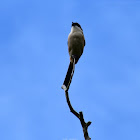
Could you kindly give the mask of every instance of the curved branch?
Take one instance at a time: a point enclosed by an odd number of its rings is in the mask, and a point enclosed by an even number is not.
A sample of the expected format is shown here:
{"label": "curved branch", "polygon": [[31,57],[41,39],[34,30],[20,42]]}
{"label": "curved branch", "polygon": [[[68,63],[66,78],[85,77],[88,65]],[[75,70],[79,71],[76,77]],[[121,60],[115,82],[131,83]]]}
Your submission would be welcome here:
{"label": "curved branch", "polygon": [[83,114],[82,112],[77,113],[73,108],[70,102],[69,97],[68,91],[65,91],[66,100],[70,110],[80,121],[82,126],[85,140],[91,140],[91,139],[88,134],[88,130],[87,130],[89,125],[92,123],[90,121],[86,123],[84,119]]}
{"label": "curved branch", "polygon": [[69,98],[68,91],[65,91],[65,95],[66,97],[67,103],[71,112],[79,119],[79,115],[73,108],[70,102]]}

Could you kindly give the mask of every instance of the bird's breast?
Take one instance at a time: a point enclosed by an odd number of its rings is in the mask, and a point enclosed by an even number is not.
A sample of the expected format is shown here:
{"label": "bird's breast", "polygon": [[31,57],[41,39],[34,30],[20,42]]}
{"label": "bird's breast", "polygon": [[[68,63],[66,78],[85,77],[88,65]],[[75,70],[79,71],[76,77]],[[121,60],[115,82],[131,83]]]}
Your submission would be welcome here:
{"label": "bird's breast", "polygon": [[68,46],[78,46],[76,45],[83,47],[84,45],[84,37],[82,33],[71,33],[68,38]]}
{"label": "bird's breast", "polygon": [[82,55],[84,46],[84,35],[83,34],[78,32],[79,33],[76,32],[74,33],[69,34],[68,41],[68,45],[69,55],[72,56],[70,55],[75,55],[79,57]]}

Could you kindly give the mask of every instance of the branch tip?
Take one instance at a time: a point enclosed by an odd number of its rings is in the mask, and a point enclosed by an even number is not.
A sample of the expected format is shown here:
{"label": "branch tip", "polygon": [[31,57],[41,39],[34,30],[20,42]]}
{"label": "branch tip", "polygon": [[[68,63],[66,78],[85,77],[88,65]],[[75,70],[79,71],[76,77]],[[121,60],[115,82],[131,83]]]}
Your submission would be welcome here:
{"label": "branch tip", "polygon": [[89,121],[87,123],[87,127],[93,122]]}

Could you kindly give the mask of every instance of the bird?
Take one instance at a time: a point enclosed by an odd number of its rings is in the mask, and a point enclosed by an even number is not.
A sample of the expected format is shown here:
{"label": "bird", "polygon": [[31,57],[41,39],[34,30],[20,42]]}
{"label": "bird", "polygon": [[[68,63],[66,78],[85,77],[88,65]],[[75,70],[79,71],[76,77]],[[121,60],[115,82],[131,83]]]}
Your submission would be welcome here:
{"label": "bird", "polygon": [[69,87],[71,83],[72,78],[75,70],[75,63],[76,65],[79,59],[83,53],[84,48],[85,44],[85,38],[83,32],[83,30],[80,24],[76,22],[72,22],[71,29],[71,30],[68,36],[68,40],[67,45],[68,43],[68,49],[70,60],[69,66],[67,72],[66,77],[65,75],[65,79],[62,86],[61,85],[62,90],[63,88],[65,92],[68,91]]}

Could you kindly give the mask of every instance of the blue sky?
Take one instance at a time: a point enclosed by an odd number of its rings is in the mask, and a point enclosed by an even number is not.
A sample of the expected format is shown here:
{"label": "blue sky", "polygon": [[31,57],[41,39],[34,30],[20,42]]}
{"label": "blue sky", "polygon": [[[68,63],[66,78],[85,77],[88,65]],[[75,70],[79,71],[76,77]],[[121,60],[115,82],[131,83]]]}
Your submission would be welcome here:
{"label": "blue sky", "polygon": [[38,1],[24,0],[6,0],[0,3],[0,139],[5,140],[84,140],[81,126],[79,120],[70,112],[66,102],[64,92],[61,88],[69,63],[69,57],[67,47],[67,38],[70,31],[72,21],[80,23],[84,31],[86,42],[85,50],[76,67],[74,75],[69,92],[71,102],[73,106],[78,112],[83,110],[85,121],[93,121],[89,128],[89,134],[92,139],[97,140],[140,140],[140,60],[140,0],[122,0],[117,1],[113,0],[84,1],[72,0],[47,1],[43,0]]}

